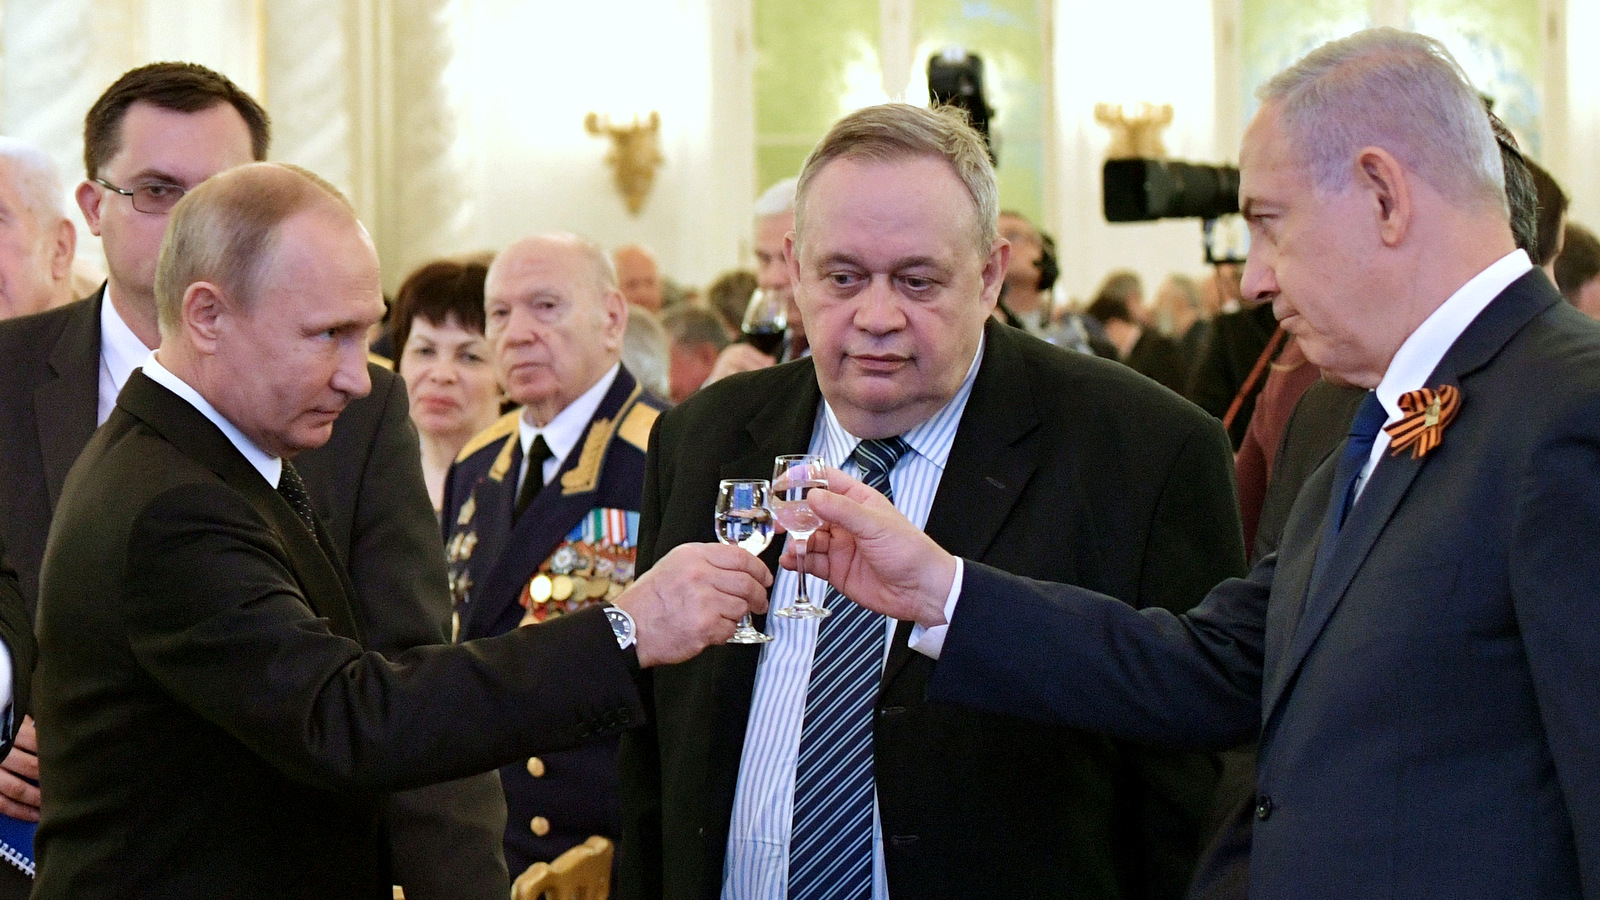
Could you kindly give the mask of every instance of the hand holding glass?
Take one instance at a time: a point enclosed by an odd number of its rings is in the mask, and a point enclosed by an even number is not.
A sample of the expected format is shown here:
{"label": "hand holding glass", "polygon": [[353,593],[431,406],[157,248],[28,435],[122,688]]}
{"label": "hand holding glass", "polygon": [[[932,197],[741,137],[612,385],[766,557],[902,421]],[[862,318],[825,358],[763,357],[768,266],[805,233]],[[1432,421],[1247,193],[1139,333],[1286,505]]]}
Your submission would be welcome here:
{"label": "hand holding glass", "polygon": [[806,495],[812,488],[826,488],[826,463],[822,456],[804,454],[779,456],[775,459],[772,487],[774,497],[772,507],[777,519],[794,539],[797,557],[797,594],[793,604],[775,611],[774,615],[799,619],[828,617],[829,610],[813,604],[807,595],[805,569],[806,542],[812,533],[821,525],[821,521],[806,501]]}
{"label": "hand holding glass", "polygon": [[[770,483],[763,479],[721,480],[719,486],[715,512],[715,533],[721,543],[742,547],[757,557],[766,549],[774,532],[773,515],[770,506]],[[772,636],[754,629],[750,615],[748,611],[741,619],[729,643],[763,643],[773,640]]]}

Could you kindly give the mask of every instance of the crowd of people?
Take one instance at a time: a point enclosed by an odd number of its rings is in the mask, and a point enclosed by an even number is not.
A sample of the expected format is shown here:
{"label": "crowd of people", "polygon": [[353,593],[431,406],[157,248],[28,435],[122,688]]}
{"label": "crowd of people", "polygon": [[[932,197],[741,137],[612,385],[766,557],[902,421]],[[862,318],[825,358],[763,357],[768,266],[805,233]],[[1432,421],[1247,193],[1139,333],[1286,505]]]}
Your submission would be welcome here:
{"label": "crowd of people", "polygon": [[[0,689],[0,897],[405,897],[504,899],[517,876],[601,835],[615,848],[611,895],[626,898],[1097,898],[1600,897],[1600,712],[1588,687],[1600,670],[1595,553],[1580,538],[1600,526],[1600,245],[1434,39],[1380,28],[1324,45],[1267,83],[1240,152],[1250,258],[1166,279],[1149,299],[1134,272],[1113,271],[1086,304],[1056,302],[1054,241],[1023,214],[1003,209],[986,143],[955,110],[886,103],[848,114],[754,207],[754,269],[729,272],[701,291],[671,283],[650,248],[536,233],[488,254],[428,261],[385,300],[374,245],[340,191],[306,169],[267,162],[272,126],[261,104],[220,74],[191,63],[153,63],[119,77],[86,113],[80,209],[106,252],[104,283],[73,286],[74,233],[47,153],[0,138]],[[816,531],[756,547],[720,542],[714,510],[730,479],[769,479],[787,454],[820,457],[827,488],[808,494]],[[729,642],[747,615],[765,642]],[[786,615],[808,594],[824,617]]]}

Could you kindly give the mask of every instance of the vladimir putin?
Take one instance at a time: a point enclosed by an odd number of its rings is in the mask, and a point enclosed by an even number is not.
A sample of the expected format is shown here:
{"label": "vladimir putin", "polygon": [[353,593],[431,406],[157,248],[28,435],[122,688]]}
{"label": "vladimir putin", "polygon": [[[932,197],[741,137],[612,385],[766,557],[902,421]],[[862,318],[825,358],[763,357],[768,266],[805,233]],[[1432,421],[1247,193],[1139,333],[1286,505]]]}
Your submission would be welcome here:
{"label": "vladimir putin", "polygon": [[348,583],[291,459],[327,441],[344,406],[370,389],[364,334],[383,312],[378,263],[370,240],[337,190],[300,169],[259,163],[223,173],[192,189],[174,210],[155,279],[162,347],[133,376],[66,482],[44,564],[37,688],[42,768],[48,781],[39,845],[38,897],[387,897],[390,883],[377,814],[386,791],[484,771],[537,751],[602,737],[642,721],[634,669],[684,659],[711,641],[726,639],[747,607],[763,608],[768,573],[736,547],[687,547],[605,606],[472,644],[416,648],[388,659],[362,649]]}

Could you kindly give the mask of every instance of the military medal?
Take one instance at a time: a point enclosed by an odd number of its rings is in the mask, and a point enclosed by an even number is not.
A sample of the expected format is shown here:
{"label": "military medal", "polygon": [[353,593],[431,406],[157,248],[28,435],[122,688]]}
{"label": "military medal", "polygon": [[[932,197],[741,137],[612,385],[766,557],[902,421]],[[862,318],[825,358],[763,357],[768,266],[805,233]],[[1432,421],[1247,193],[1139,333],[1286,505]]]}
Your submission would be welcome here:
{"label": "military medal", "polygon": [[531,580],[529,587],[529,596],[534,604],[542,604],[548,602],[552,595],[552,580],[548,575],[541,573]]}

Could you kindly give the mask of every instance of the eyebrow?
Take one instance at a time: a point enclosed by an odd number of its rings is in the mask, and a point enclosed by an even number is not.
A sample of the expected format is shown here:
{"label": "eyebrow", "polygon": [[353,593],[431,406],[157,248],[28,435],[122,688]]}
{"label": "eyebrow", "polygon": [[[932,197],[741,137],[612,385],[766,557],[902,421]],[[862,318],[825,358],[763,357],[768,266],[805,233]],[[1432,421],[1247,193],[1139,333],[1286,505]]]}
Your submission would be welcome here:
{"label": "eyebrow", "polygon": [[[949,269],[946,264],[931,256],[911,256],[894,260],[887,269],[892,272],[921,267],[930,268],[943,272]],[[839,252],[830,254],[818,261],[817,265],[823,267],[839,264],[844,264],[864,268],[868,268],[859,258],[851,254]]]}

